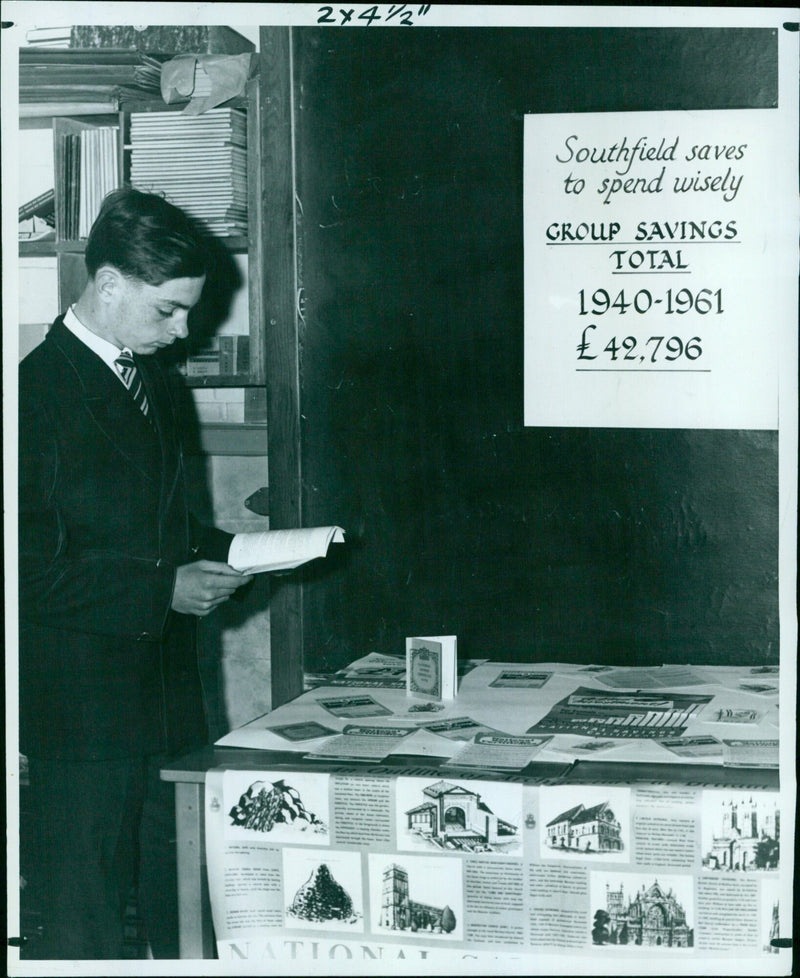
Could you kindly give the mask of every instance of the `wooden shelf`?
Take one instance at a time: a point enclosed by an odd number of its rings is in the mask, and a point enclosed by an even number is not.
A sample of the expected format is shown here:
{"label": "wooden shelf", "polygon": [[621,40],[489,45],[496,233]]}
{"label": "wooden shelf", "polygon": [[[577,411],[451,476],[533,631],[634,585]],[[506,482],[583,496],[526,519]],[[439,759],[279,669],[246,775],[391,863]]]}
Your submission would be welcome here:
{"label": "wooden shelf", "polygon": [[218,236],[214,240],[220,241],[229,251],[236,253],[247,253],[248,249],[248,240],[246,236],[240,235],[236,236],[226,236],[228,237]]}
{"label": "wooden shelf", "polygon": [[55,252],[62,252],[80,254],[85,253],[86,239],[77,239],[75,240],[70,240],[56,241],[54,245]]}
{"label": "wooden shelf", "polygon": [[52,128],[54,118],[67,117],[77,119],[83,118],[90,119],[94,125],[116,124],[118,120],[118,111],[115,103],[107,102],[100,103],[66,102],[55,102],[51,103],[28,103],[19,105],[19,129],[43,129]]}
{"label": "wooden shelf", "polygon": [[250,374],[223,375],[217,374],[212,375],[194,376],[183,375],[183,379],[188,387],[197,388],[236,388],[254,386],[262,386],[253,380]]}
{"label": "wooden shelf", "polygon": [[[124,100],[120,101],[120,111],[125,113],[138,112],[182,112],[190,103],[190,99],[178,102],[167,103],[160,99]],[[235,96],[213,108],[248,108],[248,100],[246,96]]]}
{"label": "wooden shelf", "polygon": [[203,423],[198,428],[197,439],[186,443],[185,450],[189,455],[241,456],[267,456],[268,441],[267,436],[267,426],[263,424],[231,423]]}
{"label": "wooden shelf", "polygon": [[20,239],[18,251],[20,257],[53,257],[56,255],[55,240],[55,232],[45,237],[31,240],[29,239]]}
{"label": "wooden shelf", "polygon": [[[56,241],[54,233],[43,238],[31,240],[19,239],[19,253],[20,257],[37,256],[46,256],[53,257],[60,253],[74,253],[79,254],[85,251],[86,240]],[[246,254],[248,250],[248,239],[244,236],[232,236],[224,237],[218,236],[213,240],[221,242],[230,252]]]}

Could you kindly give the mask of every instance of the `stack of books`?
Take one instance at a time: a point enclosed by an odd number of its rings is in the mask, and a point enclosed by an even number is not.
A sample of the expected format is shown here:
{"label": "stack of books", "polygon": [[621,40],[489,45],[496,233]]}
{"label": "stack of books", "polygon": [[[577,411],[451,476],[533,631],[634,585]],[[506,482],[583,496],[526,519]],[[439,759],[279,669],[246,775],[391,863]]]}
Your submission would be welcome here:
{"label": "stack of books", "polygon": [[170,56],[120,50],[66,49],[55,47],[33,47],[20,49],[19,78],[19,99],[21,106],[28,104],[101,104],[118,108],[121,97],[144,99],[160,98],[161,64]]}
{"label": "stack of books", "polygon": [[33,28],[26,30],[26,41],[27,45],[39,47],[59,48],[67,48],[70,46],[71,32],[71,26],[63,26],[61,27]]}
{"label": "stack of books", "polygon": [[201,223],[211,234],[219,236],[247,235],[247,148],[245,111],[233,108],[217,108],[193,117],[173,112],[132,112],[130,118],[131,184],[139,190],[161,193]]}
{"label": "stack of books", "polygon": [[87,237],[105,195],[118,186],[118,127],[107,126],[81,129],[77,131],[59,133],[57,137],[60,144],[57,155],[60,194],[56,195],[56,227],[61,240],[75,240]]}

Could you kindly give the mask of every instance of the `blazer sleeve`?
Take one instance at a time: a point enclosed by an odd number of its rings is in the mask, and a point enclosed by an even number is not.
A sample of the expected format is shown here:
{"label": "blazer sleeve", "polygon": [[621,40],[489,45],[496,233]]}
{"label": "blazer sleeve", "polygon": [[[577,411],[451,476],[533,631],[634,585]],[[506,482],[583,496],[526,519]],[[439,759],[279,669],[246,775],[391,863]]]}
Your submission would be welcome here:
{"label": "blazer sleeve", "polygon": [[74,556],[69,555],[67,528],[58,504],[56,491],[59,461],[54,426],[43,400],[34,392],[21,389],[19,423],[19,611],[21,620],[49,627],[144,640],[159,640],[170,610],[176,566],[160,561],[133,557],[122,552],[86,551]]}
{"label": "blazer sleeve", "polygon": [[[215,527],[206,526],[200,523],[190,514],[190,520],[192,525],[193,539],[198,542],[194,546],[198,559],[208,559],[228,563],[228,557],[231,543],[234,535]],[[255,579],[255,575],[251,581],[238,587],[231,595],[231,600],[238,602],[244,601],[253,589]]]}
{"label": "blazer sleeve", "polygon": [[231,543],[233,539],[233,534],[212,526],[208,526],[200,522],[190,513],[190,529],[192,540],[192,548],[198,559],[206,559],[223,563],[227,563]]}

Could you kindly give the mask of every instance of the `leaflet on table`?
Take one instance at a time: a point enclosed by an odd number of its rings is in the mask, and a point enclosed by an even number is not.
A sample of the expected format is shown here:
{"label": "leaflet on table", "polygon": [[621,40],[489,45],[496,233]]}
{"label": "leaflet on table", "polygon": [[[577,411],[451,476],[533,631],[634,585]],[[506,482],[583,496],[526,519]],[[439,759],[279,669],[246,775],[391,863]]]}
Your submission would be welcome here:
{"label": "leaflet on table", "polygon": [[724,751],[723,756],[723,762],[726,766],[737,767],[766,768],[777,768],[779,764],[779,741],[775,739],[726,739],[723,742]]}
{"label": "leaflet on table", "polygon": [[552,738],[548,736],[514,736],[495,733],[477,733],[473,742],[467,744],[447,762],[446,766],[482,769],[495,769],[520,770],[528,764]]}
{"label": "leaflet on table", "polygon": [[215,742],[215,746],[296,753],[300,755],[324,740],[341,732],[341,723],[335,720],[330,723],[324,722],[325,715],[315,716],[313,711],[292,704],[263,715],[224,735]]}
{"label": "leaflet on table", "polygon": [[208,771],[204,805],[209,889],[219,958],[231,968],[264,968],[258,973],[317,973],[329,959],[349,968],[420,964],[408,973],[455,974],[447,965],[493,959],[485,974],[499,974],[498,955],[514,955],[514,974],[540,973],[522,966],[547,954],[562,955],[563,968],[603,955],[603,973],[644,973],[635,967],[636,955],[646,955],[654,973],[704,973],[708,956],[729,961],[732,969],[719,974],[786,974],[788,963],[770,942],[777,935],[791,933],[792,906],[791,853],[781,855],[779,792],[748,787],[704,788],[680,785],[571,784],[533,785],[457,771],[391,776],[264,769]]}
{"label": "leaflet on table", "polygon": [[419,726],[430,732],[447,739],[461,741],[470,740],[480,733],[496,733],[500,732],[476,721],[466,715],[446,719],[419,721]]}
{"label": "leaflet on table", "polygon": [[657,741],[660,746],[679,756],[686,757],[700,757],[721,758],[723,751],[723,743],[711,735],[697,735],[695,736],[684,736],[676,738],[664,738]]}
{"label": "leaflet on table", "polygon": [[340,735],[333,737],[317,748],[305,755],[309,759],[322,758],[348,761],[381,760],[399,748],[409,736],[416,733],[417,729],[413,727],[387,726],[360,724],[347,724]]}
{"label": "leaflet on table", "polygon": [[706,722],[742,724],[756,724],[760,723],[764,716],[763,712],[752,709],[740,708],[718,708],[709,715],[703,715],[702,720]]}
{"label": "leaflet on table", "polygon": [[671,737],[683,733],[689,720],[704,706],[712,700],[712,695],[689,694],[664,691],[660,693],[614,692],[587,687],[579,687],[555,705],[546,716],[529,728],[528,733],[574,733],[592,736],[641,739]]}
{"label": "leaflet on table", "polygon": [[337,686],[387,688],[405,689],[405,656],[371,653],[356,660],[347,666],[332,673],[306,673],[304,677],[306,689],[324,686]]}
{"label": "leaflet on table", "polygon": [[779,692],[779,688],[775,682],[765,682],[743,681],[739,685],[739,689],[744,692],[760,696],[778,696]]}
{"label": "leaflet on table", "polygon": [[595,756],[606,751],[613,749],[619,746],[619,742],[615,740],[581,740],[577,742],[563,742],[557,743],[554,737],[554,742],[550,745],[551,749],[557,752],[569,754],[578,758]]}
{"label": "leaflet on table", "polygon": [[242,532],[235,535],[229,547],[228,563],[237,570],[249,574],[293,569],[313,559],[325,556],[331,542],[344,542],[344,531],[339,526],[325,526],[321,527]]}
{"label": "leaflet on table", "polygon": [[324,674],[306,674],[304,678],[304,689],[316,689],[324,687],[371,688],[404,689],[406,684],[405,677],[405,668],[400,675],[393,675],[389,670],[382,670],[380,676],[359,671],[342,673]]}
{"label": "leaflet on table", "polygon": [[272,726],[265,729],[292,742],[301,742],[334,736],[338,732],[315,721],[305,721]]}
{"label": "leaflet on table", "polygon": [[393,712],[370,696],[365,694],[363,695],[356,695],[332,697],[317,697],[316,701],[318,705],[336,717],[356,718],[361,717],[388,716]]}
{"label": "leaflet on table", "polygon": [[706,685],[711,681],[703,672],[690,666],[676,665],[663,665],[659,667],[645,668],[616,668],[609,671],[604,670],[598,676],[598,681],[607,686],[617,688],[629,688],[637,690]]}
{"label": "leaflet on table", "polygon": [[[397,656],[380,653],[372,653],[355,661],[344,668],[331,673],[304,673],[304,687],[308,689],[324,686],[359,688],[359,687],[406,689],[406,656]],[[464,676],[486,660],[482,659],[458,660],[457,667],[458,678]]]}
{"label": "leaflet on table", "polygon": [[521,669],[508,669],[503,671],[488,684],[491,688],[540,688],[553,676],[552,672]]}

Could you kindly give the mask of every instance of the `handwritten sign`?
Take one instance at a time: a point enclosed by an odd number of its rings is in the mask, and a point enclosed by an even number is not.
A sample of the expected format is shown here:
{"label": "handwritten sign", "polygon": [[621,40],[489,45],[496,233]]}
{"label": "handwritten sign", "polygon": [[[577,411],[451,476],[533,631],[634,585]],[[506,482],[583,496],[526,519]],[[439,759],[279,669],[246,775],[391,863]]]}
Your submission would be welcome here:
{"label": "handwritten sign", "polygon": [[777,110],[527,115],[525,119],[524,226],[525,264],[525,424],[538,426],[775,429],[778,425],[778,371],[781,324],[791,321],[792,192]]}

